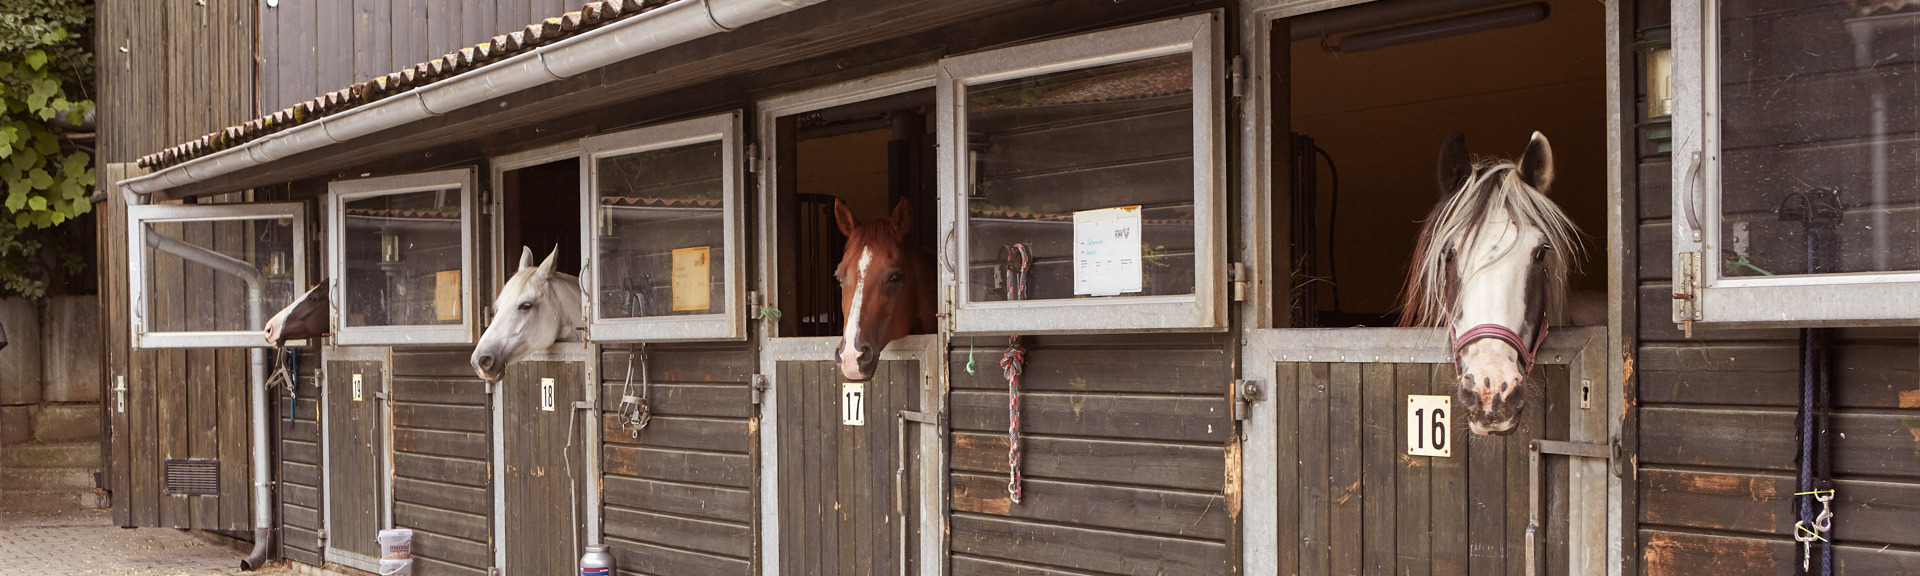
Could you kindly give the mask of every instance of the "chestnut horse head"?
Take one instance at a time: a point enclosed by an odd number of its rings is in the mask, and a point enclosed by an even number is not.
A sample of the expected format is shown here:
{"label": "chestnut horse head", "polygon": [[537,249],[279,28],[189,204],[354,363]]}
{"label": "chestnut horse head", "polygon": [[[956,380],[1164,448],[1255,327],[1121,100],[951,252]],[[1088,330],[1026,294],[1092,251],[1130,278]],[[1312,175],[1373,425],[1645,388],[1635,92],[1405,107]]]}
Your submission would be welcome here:
{"label": "chestnut horse head", "polygon": [[1525,380],[1547,330],[1548,318],[1557,317],[1567,298],[1566,285],[1569,266],[1579,257],[1576,227],[1546,195],[1553,178],[1552,154],[1546,138],[1536,131],[1520,161],[1471,159],[1461,136],[1456,135],[1442,147],[1439,176],[1442,199],[1427,220],[1416,246],[1403,307],[1403,326],[1449,326],[1451,351],[1458,374],[1457,411],[1464,409],[1470,429],[1477,434],[1511,433],[1525,404]]}
{"label": "chestnut horse head", "polygon": [[913,333],[927,333],[934,329],[934,287],[936,282],[931,254],[920,248],[907,245],[905,239],[912,221],[911,205],[903,198],[895,207],[890,217],[858,223],[845,203],[836,198],[834,210],[838,229],[848,237],[845,251],[834,275],[842,290],[842,308],[846,322],[836,356],[844,377],[855,382],[872,379],[882,350],[893,341]]}

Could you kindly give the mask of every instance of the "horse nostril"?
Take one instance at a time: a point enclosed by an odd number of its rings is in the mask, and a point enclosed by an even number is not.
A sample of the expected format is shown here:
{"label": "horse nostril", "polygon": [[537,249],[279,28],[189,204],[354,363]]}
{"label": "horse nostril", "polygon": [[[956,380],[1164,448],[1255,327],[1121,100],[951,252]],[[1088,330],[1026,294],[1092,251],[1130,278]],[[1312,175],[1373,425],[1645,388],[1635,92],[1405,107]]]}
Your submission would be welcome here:
{"label": "horse nostril", "polygon": [[873,351],[871,346],[863,344],[859,346],[859,358],[863,363],[872,357]]}
{"label": "horse nostril", "polygon": [[477,361],[478,365],[483,369],[490,369],[494,362],[493,356],[480,356]]}

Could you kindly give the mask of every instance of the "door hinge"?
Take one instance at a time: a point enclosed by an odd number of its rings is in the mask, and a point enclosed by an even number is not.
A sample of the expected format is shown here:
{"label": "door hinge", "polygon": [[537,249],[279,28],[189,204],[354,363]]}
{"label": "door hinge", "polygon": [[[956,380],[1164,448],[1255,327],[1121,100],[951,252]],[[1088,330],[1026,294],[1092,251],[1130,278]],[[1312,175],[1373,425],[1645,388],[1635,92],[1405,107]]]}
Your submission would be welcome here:
{"label": "door hinge", "polygon": [[1243,303],[1246,299],[1246,292],[1250,282],[1247,278],[1248,274],[1244,262],[1232,262],[1229,269],[1231,301]]}
{"label": "door hinge", "polygon": [[761,166],[760,148],[757,143],[748,143],[745,147],[745,168],[748,173],[753,174],[760,174]]}
{"label": "door hinge", "polygon": [[1229,63],[1229,77],[1231,93],[1233,98],[1238,99],[1243,98],[1246,93],[1245,85],[1246,81],[1245,62],[1241,56],[1233,56]]}
{"label": "door hinge", "polygon": [[1686,337],[1691,338],[1692,323],[1702,319],[1700,296],[1701,282],[1700,252],[1681,252],[1677,254],[1676,269],[1676,277],[1672,296],[1675,301],[1673,321],[1682,325]]}
{"label": "door hinge", "polygon": [[764,396],[768,388],[767,377],[762,374],[754,374],[751,379],[750,390],[750,403],[755,406],[761,406],[764,400]]}
{"label": "door hinge", "polygon": [[1259,380],[1232,380],[1228,393],[1228,398],[1232,408],[1232,419],[1237,422],[1245,422],[1250,416],[1251,405],[1264,399]]}

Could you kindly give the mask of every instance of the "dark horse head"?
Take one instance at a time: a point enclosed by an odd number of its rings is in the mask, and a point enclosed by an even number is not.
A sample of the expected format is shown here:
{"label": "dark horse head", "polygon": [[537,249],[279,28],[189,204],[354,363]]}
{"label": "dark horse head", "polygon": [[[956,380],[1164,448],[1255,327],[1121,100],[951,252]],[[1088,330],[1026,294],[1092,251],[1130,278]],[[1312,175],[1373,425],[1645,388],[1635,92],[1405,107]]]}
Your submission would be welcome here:
{"label": "dark horse head", "polygon": [[1449,326],[1451,351],[1458,374],[1457,410],[1464,409],[1470,429],[1477,434],[1511,433],[1525,404],[1524,381],[1547,330],[1547,319],[1565,302],[1568,267],[1578,256],[1577,229],[1545,194],[1553,179],[1552,154],[1546,138],[1536,131],[1520,161],[1471,159],[1461,136],[1452,137],[1441,150],[1439,176],[1442,199],[1428,218],[1416,246],[1403,307],[1403,326]]}
{"label": "dark horse head", "polygon": [[836,357],[844,377],[855,382],[872,379],[881,352],[891,342],[909,334],[931,332],[934,327],[935,301],[933,291],[936,282],[931,254],[922,249],[907,245],[905,240],[912,218],[911,206],[904,198],[895,206],[890,217],[858,223],[845,203],[836,199],[834,209],[838,229],[848,237],[845,251],[834,275],[841,287],[843,311],[846,323]]}

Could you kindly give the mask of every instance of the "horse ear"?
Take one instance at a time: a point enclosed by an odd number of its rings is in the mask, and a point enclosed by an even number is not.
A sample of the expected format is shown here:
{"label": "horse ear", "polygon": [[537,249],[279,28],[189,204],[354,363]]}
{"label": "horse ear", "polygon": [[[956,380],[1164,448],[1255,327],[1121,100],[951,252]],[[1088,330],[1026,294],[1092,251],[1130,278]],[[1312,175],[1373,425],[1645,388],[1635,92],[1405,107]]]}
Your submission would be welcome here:
{"label": "horse ear", "polygon": [[1440,197],[1445,198],[1458,192],[1472,175],[1472,163],[1466,147],[1464,134],[1456,133],[1444,143],[1439,157],[1438,181]]}
{"label": "horse ear", "polygon": [[530,247],[523,246],[523,251],[520,258],[518,269],[523,269],[534,265],[533,262],[533,254],[530,249]]}
{"label": "horse ear", "polygon": [[891,223],[897,236],[904,238],[910,230],[912,219],[912,212],[910,202],[905,198],[901,198],[896,204],[891,215]]}
{"label": "horse ear", "polygon": [[1519,164],[1519,177],[1532,187],[1544,193],[1549,189],[1554,176],[1552,151],[1546,137],[1537,131],[1532,134],[1530,142]]}
{"label": "horse ear", "polygon": [[539,266],[535,277],[544,279],[550,277],[555,267],[558,251],[557,245]]}
{"label": "horse ear", "polygon": [[844,235],[851,236],[856,228],[858,223],[855,219],[846,203],[839,198],[835,198],[834,211],[837,225],[839,229]]}

